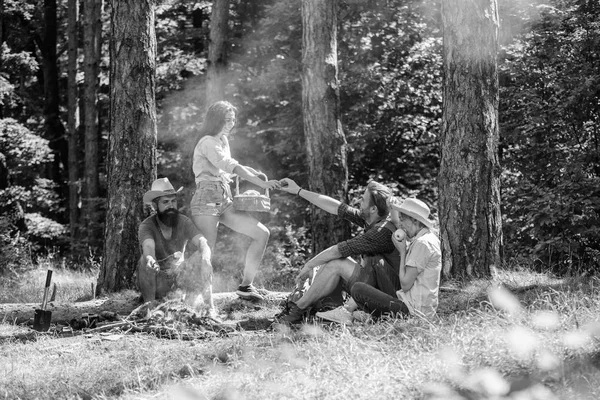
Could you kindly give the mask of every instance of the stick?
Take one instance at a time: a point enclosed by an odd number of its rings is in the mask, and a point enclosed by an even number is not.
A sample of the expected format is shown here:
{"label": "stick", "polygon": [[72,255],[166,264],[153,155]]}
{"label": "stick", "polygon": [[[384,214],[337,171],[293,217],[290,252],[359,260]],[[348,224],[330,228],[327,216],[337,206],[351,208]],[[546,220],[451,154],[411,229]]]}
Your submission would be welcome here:
{"label": "stick", "polygon": [[100,327],[87,330],[85,333],[94,333],[101,332],[113,329],[114,328],[120,328],[125,327],[132,328],[134,324],[131,322],[126,321],[122,321],[114,324],[105,325]]}

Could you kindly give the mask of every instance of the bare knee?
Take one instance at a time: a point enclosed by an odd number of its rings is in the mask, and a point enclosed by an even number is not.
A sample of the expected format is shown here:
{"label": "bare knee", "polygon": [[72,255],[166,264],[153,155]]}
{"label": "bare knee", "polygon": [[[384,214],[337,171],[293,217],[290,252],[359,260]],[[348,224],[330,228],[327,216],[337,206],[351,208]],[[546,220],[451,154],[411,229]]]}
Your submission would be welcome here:
{"label": "bare knee", "polygon": [[261,224],[259,224],[256,228],[255,234],[254,234],[252,238],[254,242],[263,243],[266,245],[270,237],[270,232],[267,227]]}
{"label": "bare knee", "polygon": [[347,280],[353,275],[354,271],[357,266],[357,264],[353,262],[346,258],[341,258],[339,259],[331,260],[324,265],[321,269],[329,270],[330,272]]}
{"label": "bare knee", "polygon": [[339,274],[344,268],[344,264],[343,259],[336,259],[330,261],[323,265],[322,269],[326,269],[333,272],[334,271]]}

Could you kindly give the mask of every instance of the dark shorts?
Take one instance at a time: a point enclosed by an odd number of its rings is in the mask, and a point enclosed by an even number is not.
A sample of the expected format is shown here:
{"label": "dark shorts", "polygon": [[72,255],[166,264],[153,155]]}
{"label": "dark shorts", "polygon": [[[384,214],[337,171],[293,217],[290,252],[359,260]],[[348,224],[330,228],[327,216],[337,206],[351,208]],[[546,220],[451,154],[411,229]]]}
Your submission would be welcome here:
{"label": "dark shorts", "polygon": [[196,190],[192,199],[190,207],[192,216],[199,216],[203,215],[214,216],[221,216],[225,211],[231,207],[233,203],[231,191],[228,184],[226,184],[220,181],[202,181],[197,184]]}

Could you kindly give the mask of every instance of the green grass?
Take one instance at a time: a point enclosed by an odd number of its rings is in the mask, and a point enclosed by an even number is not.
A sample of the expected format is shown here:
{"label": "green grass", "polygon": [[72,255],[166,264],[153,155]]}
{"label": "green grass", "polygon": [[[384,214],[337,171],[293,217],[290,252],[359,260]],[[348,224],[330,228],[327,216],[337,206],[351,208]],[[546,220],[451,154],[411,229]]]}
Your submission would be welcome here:
{"label": "green grass", "polygon": [[55,301],[60,302],[72,302],[91,298],[92,292],[92,284],[95,286],[98,272],[97,270],[78,271],[67,269],[55,263],[43,263],[38,268],[26,271],[16,276],[10,276],[0,277],[0,303],[41,303],[42,301],[48,268],[53,271],[49,296],[52,294],[54,285],[56,285],[56,296]]}
{"label": "green grass", "polygon": [[[309,324],[299,331],[245,332],[229,337],[193,341],[163,340],[144,334],[116,334],[54,338],[42,336],[35,342],[6,342],[0,345],[0,398],[195,399],[460,399],[595,399],[600,398],[600,299],[598,278],[560,279],[524,271],[500,271],[495,282],[477,281],[463,287],[450,283],[445,284],[457,290],[442,292],[439,318],[431,323],[417,319],[399,320],[387,319],[377,323],[344,327]],[[272,315],[277,311],[274,307],[257,310],[250,307],[234,317]],[[518,295],[494,288],[501,282]],[[527,387],[524,391],[509,393],[511,385]],[[494,289],[491,302],[485,293]]]}

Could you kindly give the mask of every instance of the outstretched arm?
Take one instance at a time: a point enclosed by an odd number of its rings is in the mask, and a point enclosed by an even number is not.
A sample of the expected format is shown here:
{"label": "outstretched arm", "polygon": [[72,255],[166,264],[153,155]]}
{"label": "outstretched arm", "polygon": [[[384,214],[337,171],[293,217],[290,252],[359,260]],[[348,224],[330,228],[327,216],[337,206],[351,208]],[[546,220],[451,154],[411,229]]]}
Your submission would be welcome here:
{"label": "outstretched arm", "polygon": [[337,215],[339,206],[340,206],[341,202],[328,196],[323,195],[300,188],[294,180],[287,178],[281,179],[281,190],[293,194],[297,195],[303,198],[322,209],[332,214]]}
{"label": "outstretched arm", "polygon": [[279,181],[275,180],[271,180],[265,181],[258,177],[258,172],[252,168],[241,165],[237,165],[234,169],[234,172],[242,178],[264,189],[268,189],[270,190],[274,189],[278,189],[281,185]]}

